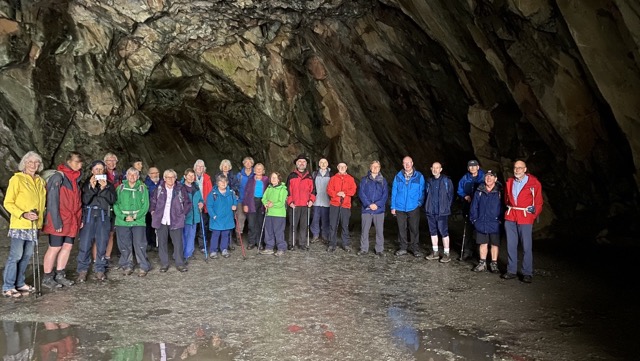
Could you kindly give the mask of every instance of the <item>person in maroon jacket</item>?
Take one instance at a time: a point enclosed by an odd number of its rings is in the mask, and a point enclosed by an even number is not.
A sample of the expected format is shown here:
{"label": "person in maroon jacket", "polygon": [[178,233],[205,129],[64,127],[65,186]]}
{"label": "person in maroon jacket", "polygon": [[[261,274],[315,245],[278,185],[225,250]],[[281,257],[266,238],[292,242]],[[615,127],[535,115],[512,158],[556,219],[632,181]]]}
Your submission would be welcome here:
{"label": "person in maroon jacket", "polygon": [[[50,289],[74,285],[73,281],[67,279],[65,270],[75,238],[82,226],[81,190],[79,185],[83,160],[82,155],[76,152],[70,152],[66,159],[66,163],[58,166],[57,171],[47,180],[47,198],[45,222],[43,232],[49,235],[49,246],[45,254],[43,263],[44,273],[42,285]],[[54,264],[56,266],[54,278],[53,270]]]}
{"label": "person in maroon jacket", "polygon": [[505,215],[505,228],[507,239],[508,257],[507,272],[500,277],[504,279],[512,279],[517,277],[518,249],[518,242],[522,243],[523,252],[522,273],[522,282],[531,283],[533,274],[532,233],[534,220],[540,215],[543,205],[542,189],[541,184],[535,176],[528,174],[525,161],[517,160],[514,165],[514,177],[508,180],[505,189],[505,201],[507,209]]}
{"label": "person in maroon jacket", "polygon": [[[292,238],[289,243],[288,249],[293,250],[296,240],[300,249],[307,250],[306,236],[308,225],[307,219],[309,210],[315,200],[314,182],[307,168],[309,160],[305,155],[301,154],[293,161],[297,169],[290,173],[286,181],[286,185],[289,193],[286,203],[291,209],[290,223],[292,231]],[[299,237],[295,237],[295,231],[297,227]],[[302,242],[303,238],[306,241]]]}

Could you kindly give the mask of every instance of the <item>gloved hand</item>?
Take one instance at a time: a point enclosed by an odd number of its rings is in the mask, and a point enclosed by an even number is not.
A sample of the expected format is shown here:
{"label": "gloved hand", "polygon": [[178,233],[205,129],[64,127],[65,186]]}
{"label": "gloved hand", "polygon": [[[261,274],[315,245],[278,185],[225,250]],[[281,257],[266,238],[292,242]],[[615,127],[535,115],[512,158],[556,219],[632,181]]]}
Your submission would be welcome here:
{"label": "gloved hand", "polygon": [[532,213],[530,214],[535,214],[536,210],[534,206],[531,206],[527,207],[527,212]]}

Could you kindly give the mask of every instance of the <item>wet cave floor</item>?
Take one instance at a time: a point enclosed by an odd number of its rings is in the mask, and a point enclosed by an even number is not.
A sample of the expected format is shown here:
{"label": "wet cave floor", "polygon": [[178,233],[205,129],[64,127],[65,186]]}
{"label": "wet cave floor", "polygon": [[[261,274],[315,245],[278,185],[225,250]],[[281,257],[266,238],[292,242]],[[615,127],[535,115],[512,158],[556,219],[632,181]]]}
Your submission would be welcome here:
{"label": "wet cave floor", "polygon": [[[399,257],[392,255],[397,248],[394,219],[388,219],[385,228],[385,257],[355,255],[359,247],[359,225],[352,231],[353,252],[327,253],[323,243],[313,243],[309,251],[296,250],[279,257],[260,255],[253,248],[244,260],[238,247],[230,257],[206,260],[198,251],[184,274],[171,267],[167,273],[159,273],[158,253],[148,253],[154,269],[145,277],[127,276],[112,268],[105,283],[90,279],[86,283],[54,291],[43,290],[43,295],[0,300],[4,340],[0,340],[0,353],[7,356],[23,354],[38,360],[443,360],[631,360],[640,353],[636,339],[638,318],[636,287],[630,281],[634,266],[630,252],[613,248],[563,246],[560,240],[534,241],[534,282],[528,285],[517,280],[501,280],[498,274],[472,272],[474,261],[457,261],[462,222],[452,221],[453,259],[448,265],[407,255]],[[68,268],[68,278],[75,279],[75,246]],[[8,241],[2,238],[0,256],[3,266],[8,253]],[[420,244],[426,250],[427,231],[423,223]],[[507,249],[503,241],[500,258],[504,270]],[[46,250],[46,237],[40,241],[40,257]],[[27,283],[31,282],[31,266],[27,270]]]}

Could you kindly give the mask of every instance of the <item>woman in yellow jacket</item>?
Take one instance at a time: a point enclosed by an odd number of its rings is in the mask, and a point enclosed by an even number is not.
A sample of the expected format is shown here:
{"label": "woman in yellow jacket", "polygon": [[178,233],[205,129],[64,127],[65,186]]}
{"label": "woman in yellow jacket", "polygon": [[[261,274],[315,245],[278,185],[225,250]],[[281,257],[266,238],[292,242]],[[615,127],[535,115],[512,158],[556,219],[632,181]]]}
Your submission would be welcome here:
{"label": "woman in yellow jacket", "polygon": [[37,153],[30,151],[22,157],[19,166],[19,172],[15,173],[9,182],[4,202],[4,207],[11,215],[8,235],[11,241],[9,254],[4,271],[2,294],[6,297],[17,298],[34,291],[34,287],[25,283],[25,272],[38,240],[38,229],[42,228],[46,197],[45,182],[37,173],[43,170],[42,158]]}

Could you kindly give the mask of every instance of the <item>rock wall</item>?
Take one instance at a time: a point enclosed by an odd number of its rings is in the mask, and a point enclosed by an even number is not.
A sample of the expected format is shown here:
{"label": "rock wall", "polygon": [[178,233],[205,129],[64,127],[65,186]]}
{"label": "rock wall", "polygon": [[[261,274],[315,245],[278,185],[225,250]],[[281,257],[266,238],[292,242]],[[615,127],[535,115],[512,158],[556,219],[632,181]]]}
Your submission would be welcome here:
{"label": "rock wall", "polygon": [[464,173],[466,161],[474,157],[508,177],[513,160],[526,158],[530,171],[542,179],[548,204],[541,226],[546,227],[555,219],[570,220],[587,210],[605,219],[637,209],[637,181],[640,174],[638,51],[640,28],[638,5],[632,1],[498,1],[396,0],[234,1],[92,0],[0,1],[0,189],[4,189],[22,154],[32,149],[41,153],[50,167],[61,161],[68,150],[77,149],[91,158],[101,158],[106,151],[117,153],[124,164],[140,156],[149,164],[181,171],[201,157],[214,172],[222,158],[229,158],[237,169],[245,154],[265,163],[269,170],[291,171],[291,160],[299,153],[328,157],[331,163],[347,162],[353,175],[363,176],[371,159],[381,159],[384,174],[390,179],[407,153],[413,156],[418,168],[428,174],[431,162],[438,160],[455,180]]}

